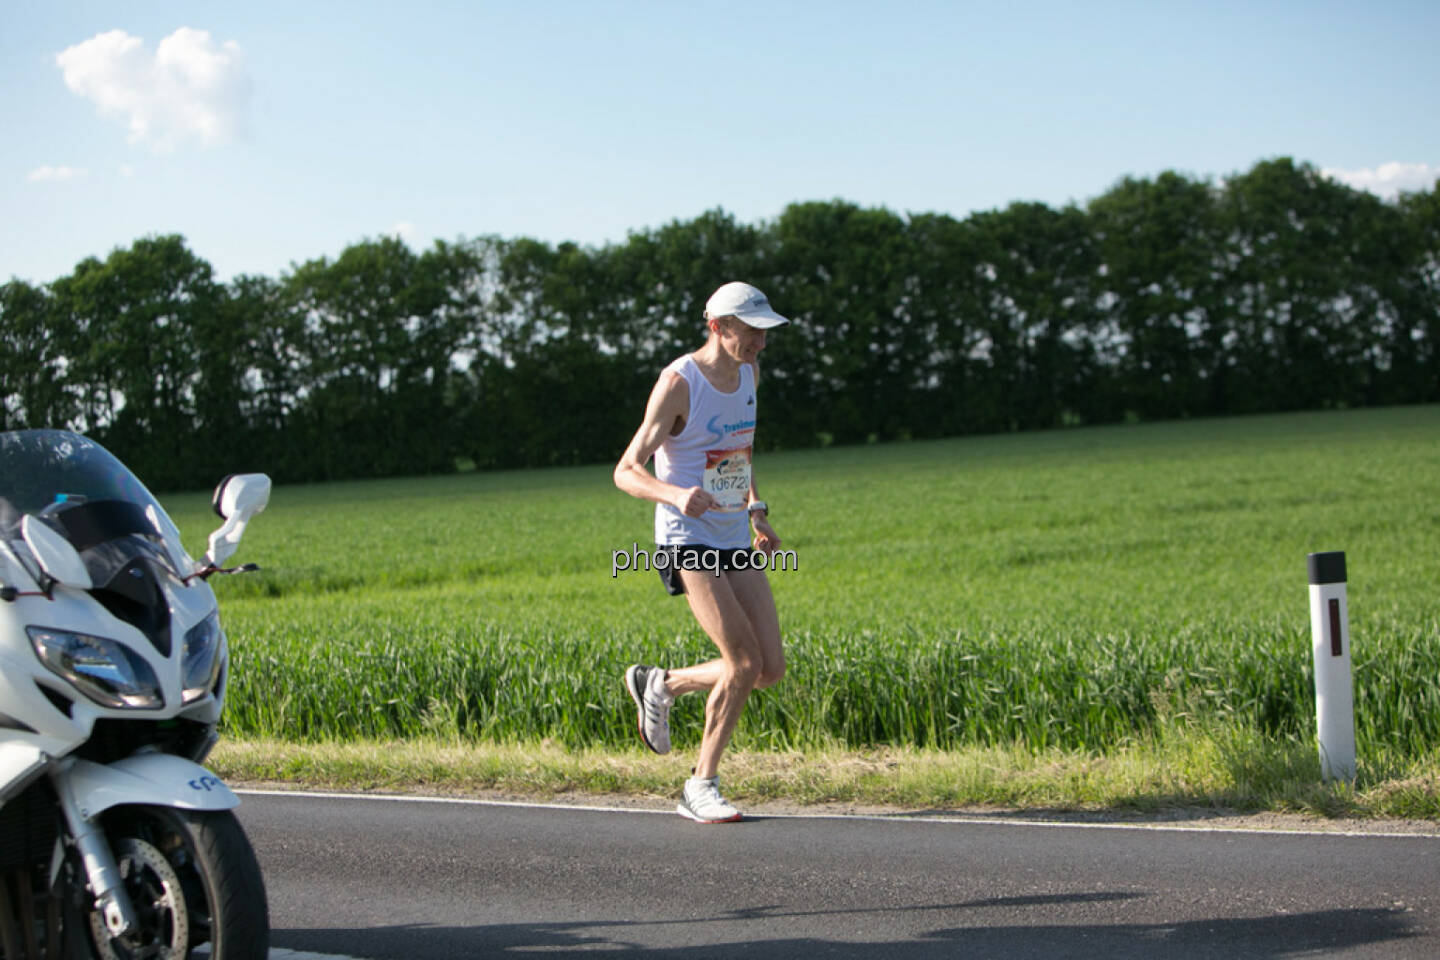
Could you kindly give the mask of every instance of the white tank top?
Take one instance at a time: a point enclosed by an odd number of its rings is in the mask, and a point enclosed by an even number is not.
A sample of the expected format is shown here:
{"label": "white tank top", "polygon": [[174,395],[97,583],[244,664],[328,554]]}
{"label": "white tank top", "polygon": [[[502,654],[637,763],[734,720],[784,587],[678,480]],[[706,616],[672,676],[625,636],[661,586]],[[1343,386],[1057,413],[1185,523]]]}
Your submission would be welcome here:
{"label": "white tank top", "polygon": [[654,456],[656,475],[661,481],[685,488],[700,486],[717,499],[722,506],[697,518],[686,516],[670,504],[656,504],[655,536],[657,545],[702,544],[719,548],[742,548],[750,545],[749,522],[747,509],[752,475],[751,461],[757,406],[754,371],[750,364],[741,365],[739,387],[730,394],[720,392],[706,378],[689,353],[668,365],[664,371],[677,373],[688,383],[689,407],[684,428],[678,435],[667,436]]}

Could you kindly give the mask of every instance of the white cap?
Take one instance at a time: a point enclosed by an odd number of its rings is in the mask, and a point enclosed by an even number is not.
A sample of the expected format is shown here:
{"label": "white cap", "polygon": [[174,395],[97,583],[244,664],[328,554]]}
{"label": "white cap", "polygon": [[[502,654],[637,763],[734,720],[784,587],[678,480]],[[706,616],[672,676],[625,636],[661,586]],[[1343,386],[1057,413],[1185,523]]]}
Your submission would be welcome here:
{"label": "white cap", "polygon": [[775,312],[762,292],[748,283],[733,281],[720,286],[707,301],[705,315],[708,320],[733,315],[753,328],[768,329],[789,323],[788,319]]}

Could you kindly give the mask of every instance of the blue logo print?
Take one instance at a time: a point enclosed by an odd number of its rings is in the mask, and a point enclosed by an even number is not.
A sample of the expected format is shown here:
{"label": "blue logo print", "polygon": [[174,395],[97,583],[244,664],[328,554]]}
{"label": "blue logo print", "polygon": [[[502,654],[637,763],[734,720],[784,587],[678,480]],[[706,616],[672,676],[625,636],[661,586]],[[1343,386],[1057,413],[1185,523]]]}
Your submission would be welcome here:
{"label": "blue logo print", "polygon": [[716,414],[707,422],[706,428],[713,437],[713,441],[720,441],[724,439],[727,432],[738,432],[755,427],[756,421],[752,419],[731,423],[718,423],[720,414]]}

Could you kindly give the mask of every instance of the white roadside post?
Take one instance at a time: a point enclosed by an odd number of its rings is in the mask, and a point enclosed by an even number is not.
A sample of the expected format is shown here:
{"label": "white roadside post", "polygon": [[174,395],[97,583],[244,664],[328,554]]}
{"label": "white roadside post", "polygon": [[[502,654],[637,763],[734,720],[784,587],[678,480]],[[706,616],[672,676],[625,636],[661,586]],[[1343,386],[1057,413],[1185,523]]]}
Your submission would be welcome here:
{"label": "white roadside post", "polygon": [[1312,631],[1318,742],[1322,776],[1326,780],[1339,778],[1353,782],[1356,774],[1356,757],[1350,635],[1348,627],[1347,578],[1344,552],[1310,553],[1307,560]]}

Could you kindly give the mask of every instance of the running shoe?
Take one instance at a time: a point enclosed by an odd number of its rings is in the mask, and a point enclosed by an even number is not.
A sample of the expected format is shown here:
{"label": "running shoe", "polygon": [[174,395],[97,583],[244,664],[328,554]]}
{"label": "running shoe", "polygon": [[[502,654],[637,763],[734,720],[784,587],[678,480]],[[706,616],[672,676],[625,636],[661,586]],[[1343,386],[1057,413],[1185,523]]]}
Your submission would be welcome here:
{"label": "running shoe", "polygon": [[718,777],[708,778],[690,777],[685,783],[681,802],[677,805],[677,812],[686,817],[697,822],[709,824],[741,821],[743,815],[721,795],[718,786]]}
{"label": "running shoe", "polygon": [[671,748],[668,716],[675,697],[667,691],[665,685],[666,671],[661,668],[636,664],[628,668],[624,677],[626,687],[637,706],[638,715],[637,722],[639,732],[645,745],[656,754],[667,754]]}

